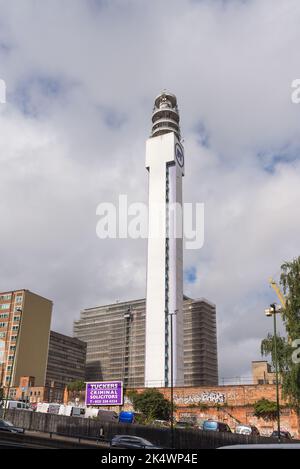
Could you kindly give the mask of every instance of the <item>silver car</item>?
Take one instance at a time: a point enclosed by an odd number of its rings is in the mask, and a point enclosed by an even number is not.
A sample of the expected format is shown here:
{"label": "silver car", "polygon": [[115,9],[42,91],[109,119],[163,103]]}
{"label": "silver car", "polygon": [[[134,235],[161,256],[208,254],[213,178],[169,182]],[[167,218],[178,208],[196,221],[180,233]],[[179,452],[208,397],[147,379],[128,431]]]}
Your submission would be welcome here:
{"label": "silver car", "polygon": [[237,434],[248,435],[252,435],[259,436],[260,434],[258,430],[255,426],[245,425],[238,425],[235,430],[236,435]]}

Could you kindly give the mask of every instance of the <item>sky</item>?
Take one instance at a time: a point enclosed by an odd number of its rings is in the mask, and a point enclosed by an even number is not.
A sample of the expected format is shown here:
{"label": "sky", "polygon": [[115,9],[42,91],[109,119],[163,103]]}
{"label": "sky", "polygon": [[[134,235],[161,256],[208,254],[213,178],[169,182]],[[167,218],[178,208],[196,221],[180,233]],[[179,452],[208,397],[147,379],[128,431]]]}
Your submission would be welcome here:
{"label": "sky", "polygon": [[147,240],[101,240],[96,235],[97,207],[100,202],[117,202],[120,194],[127,194],[129,202],[146,202],[148,182],[145,166],[145,141],[149,136],[154,98],[165,88],[178,97],[185,151],[184,201],[205,205],[205,242],[201,249],[184,251],[184,293],[194,298],[205,297],[217,305],[219,380],[242,376],[249,379],[252,360],[260,359],[260,342],[272,328],[272,321],[264,316],[264,309],[277,298],[267,283],[272,274],[278,279],[281,264],[299,255],[300,223],[300,106],[291,102],[291,82],[300,77],[299,51],[300,37],[300,4],[298,0],[151,0],[23,0],[0,0],[0,79],[5,80],[7,91],[6,104],[0,104],[0,291],[26,288],[54,301],[52,329],[72,335],[72,326],[82,308],[145,297]]}

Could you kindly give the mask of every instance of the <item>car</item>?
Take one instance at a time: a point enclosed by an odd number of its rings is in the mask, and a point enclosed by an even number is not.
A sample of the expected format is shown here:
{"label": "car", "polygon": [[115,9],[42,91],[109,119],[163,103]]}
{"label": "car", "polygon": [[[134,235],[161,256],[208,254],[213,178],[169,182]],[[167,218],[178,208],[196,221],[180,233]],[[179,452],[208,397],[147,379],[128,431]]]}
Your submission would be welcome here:
{"label": "car", "polygon": [[13,433],[24,433],[24,429],[23,428],[14,426],[11,422],[3,419],[0,419],[0,431],[3,431]]}
{"label": "car", "polygon": [[[292,440],[292,438],[291,434],[287,431],[280,431],[280,438],[284,440]],[[278,431],[273,431],[273,434],[272,432],[271,437],[276,438],[278,438]]]}
{"label": "car", "polygon": [[205,420],[203,424],[203,430],[206,431],[224,432],[231,433],[231,430],[229,426],[225,423],[214,420]]}
{"label": "car", "polygon": [[149,441],[143,438],[135,436],[127,435],[115,435],[112,439],[110,443],[111,448],[112,447],[122,448],[143,449],[160,449],[160,447],[153,444]]}
{"label": "car", "polygon": [[177,423],[176,421],[175,427],[181,429],[192,428],[193,426],[193,424],[189,422],[185,421],[178,421]]}
{"label": "car", "polygon": [[236,426],[235,432],[236,434],[249,435],[259,436],[260,435],[259,430],[254,426],[241,424]]}
{"label": "car", "polygon": [[152,425],[160,427],[170,427],[170,423],[169,421],[156,419],[152,423]]}

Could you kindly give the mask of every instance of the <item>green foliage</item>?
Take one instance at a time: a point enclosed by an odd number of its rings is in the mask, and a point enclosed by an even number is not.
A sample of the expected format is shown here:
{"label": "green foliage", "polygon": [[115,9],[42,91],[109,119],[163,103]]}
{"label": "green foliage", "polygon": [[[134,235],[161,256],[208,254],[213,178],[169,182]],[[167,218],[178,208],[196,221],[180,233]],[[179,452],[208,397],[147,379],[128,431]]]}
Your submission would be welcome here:
{"label": "green foliage", "polygon": [[126,389],[125,394],[132,403],[134,403],[134,401],[136,397],[137,395],[138,397],[138,394],[136,390],[127,390]]}
{"label": "green foliage", "polygon": [[143,414],[136,414],[135,417],[135,423],[143,425],[146,423],[147,423],[147,419],[145,415]]}
{"label": "green foliage", "polygon": [[156,419],[163,420],[169,420],[170,416],[171,404],[158,390],[149,388],[151,389],[147,389],[141,393],[137,393],[136,391],[131,391],[128,396],[132,403],[135,411],[138,411],[145,415],[146,418],[149,422]]}
{"label": "green foliage", "polygon": [[[300,256],[292,261],[284,263],[281,267],[281,274],[280,281],[286,300],[286,304],[281,313],[287,335],[287,338],[278,335],[276,344],[277,346],[278,368],[281,376],[283,397],[289,400],[290,404],[294,407],[297,412],[300,412],[300,364],[293,360],[293,353],[296,349],[292,345],[293,341],[300,338]],[[270,355],[273,367],[275,367],[274,338],[270,333],[261,343],[261,353],[266,356]]]}
{"label": "green foliage", "polygon": [[281,267],[282,271],[280,279],[280,282],[283,288],[283,291],[286,297],[286,306],[283,312],[283,318],[288,336],[292,340],[300,338],[300,256],[291,262],[284,263]]}
{"label": "green foliage", "polygon": [[70,383],[69,383],[67,387],[68,391],[73,392],[79,392],[85,389],[85,382],[81,380],[77,380]]}
{"label": "green foliage", "polygon": [[[291,356],[293,350],[292,350],[285,337],[281,337],[277,332],[277,343],[276,341],[277,348],[277,352],[278,368],[282,374],[289,369],[288,363]],[[270,355],[273,368],[275,369],[275,354],[274,352],[275,348],[274,337],[272,334],[268,334],[266,338],[262,340],[261,345],[261,353],[264,357]]]}
{"label": "green foliage", "polygon": [[264,398],[263,398],[254,403],[254,416],[264,419],[266,421],[272,421],[276,420],[277,414],[277,407],[276,402],[270,401]]}

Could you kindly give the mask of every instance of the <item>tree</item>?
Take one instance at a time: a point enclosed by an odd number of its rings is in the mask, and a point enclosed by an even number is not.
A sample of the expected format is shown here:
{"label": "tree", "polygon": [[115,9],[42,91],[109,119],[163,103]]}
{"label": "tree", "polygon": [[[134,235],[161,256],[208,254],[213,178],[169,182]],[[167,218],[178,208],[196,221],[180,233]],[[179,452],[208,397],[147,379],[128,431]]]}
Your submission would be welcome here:
{"label": "tree", "polygon": [[276,402],[270,401],[264,398],[263,398],[254,403],[254,416],[264,419],[266,421],[272,421],[276,420],[277,416],[277,406]]}
{"label": "tree", "polygon": [[[286,304],[281,313],[287,336],[286,338],[278,335],[277,340],[277,346],[278,366],[282,382],[282,389],[283,397],[289,400],[292,407],[300,414],[300,365],[299,354],[295,357],[295,347],[296,341],[300,339],[300,256],[292,261],[284,263],[281,267],[281,274],[280,281],[286,300]],[[261,342],[261,354],[267,356],[270,354],[273,366],[275,365],[274,346],[274,337],[270,334]]]}
{"label": "tree", "polygon": [[67,385],[67,389],[71,394],[72,392],[72,398],[74,399],[80,396],[82,392],[85,388],[85,382],[81,380],[77,380],[72,382]]}
{"label": "tree", "polygon": [[146,417],[147,421],[151,421],[156,419],[165,420],[169,420],[171,411],[171,403],[166,399],[162,393],[155,389],[150,388],[138,394],[136,391],[131,391],[127,394],[132,403],[135,410],[143,413]]}
{"label": "tree", "polygon": [[77,380],[68,384],[67,387],[68,391],[73,392],[79,392],[85,389],[85,382],[81,380]]}

